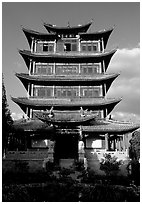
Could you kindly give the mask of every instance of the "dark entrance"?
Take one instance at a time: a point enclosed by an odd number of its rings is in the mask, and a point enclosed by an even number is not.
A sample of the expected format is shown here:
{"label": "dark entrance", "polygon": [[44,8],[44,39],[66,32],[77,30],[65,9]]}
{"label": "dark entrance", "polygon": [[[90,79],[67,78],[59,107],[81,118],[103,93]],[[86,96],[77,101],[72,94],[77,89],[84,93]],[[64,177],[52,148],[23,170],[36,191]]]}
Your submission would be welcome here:
{"label": "dark entrance", "polygon": [[56,139],[54,153],[55,151],[55,160],[58,161],[60,159],[77,159],[78,155],[78,137],[77,135],[67,134],[60,134],[62,135],[57,135]]}
{"label": "dark entrance", "polygon": [[71,51],[71,44],[69,43],[65,43],[65,51]]}

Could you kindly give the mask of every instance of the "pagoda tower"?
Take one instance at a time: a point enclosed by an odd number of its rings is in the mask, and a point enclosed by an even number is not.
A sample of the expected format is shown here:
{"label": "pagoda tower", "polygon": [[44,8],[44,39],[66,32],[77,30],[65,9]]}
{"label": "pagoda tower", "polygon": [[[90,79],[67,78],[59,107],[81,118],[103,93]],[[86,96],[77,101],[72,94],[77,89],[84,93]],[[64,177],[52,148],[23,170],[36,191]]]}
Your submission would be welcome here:
{"label": "pagoda tower", "polygon": [[[22,56],[28,69],[29,74],[21,73],[15,73],[23,84],[27,92],[27,97],[12,98],[13,101],[19,105],[24,112],[31,120],[28,124],[39,121],[42,125],[41,129],[46,126],[43,137],[39,132],[39,137],[34,137],[37,133],[34,128],[30,129],[25,128],[29,135],[28,143],[29,145],[25,150],[44,147],[48,147],[48,157],[62,166],[67,160],[71,162],[75,160],[83,161],[87,161],[87,164],[94,168],[95,162],[100,160],[104,153],[108,152],[112,155],[116,155],[120,159],[124,159],[128,158],[128,134],[135,130],[140,126],[128,123],[123,123],[106,118],[121,100],[121,98],[107,98],[106,96],[109,89],[114,80],[119,76],[119,73],[107,73],[109,65],[111,59],[115,53],[117,49],[111,50],[106,49],[109,38],[114,28],[109,29],[96,32],[88,32],[92,22],[74,27],[58,27],[44,22],[44,26],[49,33],[42,33],[24,28],[22,29],[29,43],[30,50],[19,50],[20,55]],[[46,141],[46,145],[42,146],[42,140]],[[51,134],[51,127],[53,130]]]}

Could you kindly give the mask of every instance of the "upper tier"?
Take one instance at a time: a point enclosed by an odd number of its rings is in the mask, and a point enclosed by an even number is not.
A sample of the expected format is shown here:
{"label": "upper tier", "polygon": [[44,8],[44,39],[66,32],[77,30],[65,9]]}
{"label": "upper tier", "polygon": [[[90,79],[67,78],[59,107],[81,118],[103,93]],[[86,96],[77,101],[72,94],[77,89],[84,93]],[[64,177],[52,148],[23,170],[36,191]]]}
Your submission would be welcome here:
{"label": "upper tier", "polygon": [[78,52],[74,53],[70,52],[56,53],[50,53],[42,54],[32,53],[31,51],[25,50],[19,50],[19,52],[23,58],[28,68],[29,68],[30,62],[30,60],[32,60],[36,62],[54,63],[96,63],[103,62],[104,60],[105,66],[105,72],[107,68],[112,57],[116,51],[116,49],[114,49],[110,51],[106,51],[103,53],[80,53]]}
{"label": "upper tier", "polygon": [[112,99],[98,98],[94,98],[72,99],[45,99],[27,98],[16,98],[12,97],[12,100],[16,103],[22,108],[25,113],[26,111],[26,107],[32,108],[35,110],[40,110],[51,109],[51,107],[54,107],[56,111],[57,110],[79,110],[81,106],[83,109],[94,110],[102,110],[106,108],[108,109],[108,113],[110,113],[113,109],[121,100],[120,98],[118,99],[110,98]]}
{"label": "upper tier", "polygon": [[88,24],[78,26],[70,27],[69,25],[66,27],[58,27],[50,24],[44,23],[44,27],[46,28],[49,33],[60,34],[77,34],[81,32],[87,32],[87,31],[91,25],[92,23],[93,22],[89,22]]}
{"label": "upper tier", "polygon": [[61,84],[67,86],[75,85],[90,86],[96,86],[104,84],[106,84],[106,89],[108,90],[113,81],[117,78],[119,74],[98,74],[90,76],[83,76],[79,75],[73,76],[75,75],[70,76],[70,75],[65,76],[51,75],[44,76],[40,75],[30,75],[22,73],[18,74],[17,72],[16,75],[24,85],[27,90],[28,90],[28,85],[29,83],[37,85],[51,86],[53,85],[60,86]]}
{"label": "upper tier", "polygon": [[[88,33],[78,33],[78,38],[82,41],[89,41],[87,40],[94,41],[98,41],[102,39],[103,39],[104,43],[104,47],[105,49],[110,35],[112,32],[114,28],[114,27],[111,28],[102,30],[94,32]],[[61,36],[56,34],[46,33],[41,33],[30,29],[22,28],[23,31],[27,39],[30,46],[30,49],[32,44],[32,39],[40,41],[52,41],[61,39]]]}

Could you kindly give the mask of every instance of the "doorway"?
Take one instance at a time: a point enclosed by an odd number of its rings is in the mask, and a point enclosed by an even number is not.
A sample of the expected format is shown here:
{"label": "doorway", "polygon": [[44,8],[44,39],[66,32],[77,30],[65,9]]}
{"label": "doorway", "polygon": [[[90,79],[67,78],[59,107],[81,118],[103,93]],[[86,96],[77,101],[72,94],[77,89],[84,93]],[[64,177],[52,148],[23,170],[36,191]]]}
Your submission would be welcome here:
{"label": "doorway", "polygon": [[65,50],[63,51],[71,51],[71,45],[72,44],[68,43],[63,44],[65,45]]}
{"label": "doorway", "polygon": [[55,141],[54,157],[56,161],[59,161],[59,159],[77,159],[78,157],[78,137],[77,135],[67,134],[60,134],[62,135],[57,135],[56,142]]}

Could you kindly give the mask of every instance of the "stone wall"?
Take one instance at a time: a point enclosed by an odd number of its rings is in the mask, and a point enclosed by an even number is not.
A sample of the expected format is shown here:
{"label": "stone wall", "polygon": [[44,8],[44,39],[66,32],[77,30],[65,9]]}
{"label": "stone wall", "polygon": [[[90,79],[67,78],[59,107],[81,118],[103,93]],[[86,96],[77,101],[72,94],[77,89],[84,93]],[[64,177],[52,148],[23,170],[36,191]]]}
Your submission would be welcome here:
{"label": "stone wall", "polygon": [[43,160],[35,160],[37,159],[31,160],[10,160],[6,159],[8,160],[3,159],[2,164],[2,169],[3,173],[12,172],[35,172],[44,171],[43,164]]}

